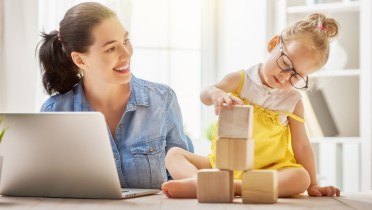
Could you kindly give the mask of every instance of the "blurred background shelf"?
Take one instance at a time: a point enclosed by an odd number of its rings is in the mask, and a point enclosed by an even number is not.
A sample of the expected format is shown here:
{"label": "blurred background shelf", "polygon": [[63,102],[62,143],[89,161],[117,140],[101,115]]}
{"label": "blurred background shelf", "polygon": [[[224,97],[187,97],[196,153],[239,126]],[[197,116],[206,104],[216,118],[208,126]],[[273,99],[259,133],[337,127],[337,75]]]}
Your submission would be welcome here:
{"label": "blurred background shelf", "polygon": [[359,77],[360,75],[360,70],[358,69],[342,69],[340,70],[321,70],[317,72],[316,72],[310,76],[311,78],[324,77]]}
{"label": "blurred background shelf", "polygon": [[346,2],[345,0],[345,2],[325,3],[317,3],[310,5],[290,6],[287,9],[287,13],[290,14],[312,13],[315,12],[327,12],[327,13],[331,12],[335,13],[344,12],[350,12],[355,11],[353,12],[358,12],[360,7],[360,2],[358,1],[352,1]]}
{"label": "blurred background shelf", "polygon": [[[273,29],[267,29],[273,34],[279,34],[287,26],[313,13],[322,13],[337,20],[340,25],[339,36],[330,42],[330,53],[328,61],[324,68],[310,76],[310,89],[304,93],[305,123],[314,152],[318,173],[319,182],[323,185],[335,185],[344,191],[365,191],[371,188],[372,166],[371,156],[372,144],[371,120],[372,116],[372,96],[371,91],[372,65],[371,51],[372,2],[367,0],[280,0],[270,1],[274,12],[271,18]],[[311,113],[307,114],[310,109]]]}
{"label": "blurred background shelf", "polygon": [[311,137],[310,140],[311,143],[314,144],[329,144],[327,143],[336,144],[361,144],[361,140],[360,137]]}

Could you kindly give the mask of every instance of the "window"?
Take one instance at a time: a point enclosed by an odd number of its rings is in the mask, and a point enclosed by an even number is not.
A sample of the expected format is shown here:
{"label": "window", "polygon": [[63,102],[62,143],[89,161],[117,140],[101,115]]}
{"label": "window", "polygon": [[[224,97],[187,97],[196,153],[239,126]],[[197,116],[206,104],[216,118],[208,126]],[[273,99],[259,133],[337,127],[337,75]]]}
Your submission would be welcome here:
{"label": "window", "polygon": [[131,2],[131,15],[128,29],[134,49],[134,54],[132,60],[132,67],[134,75],[147,80],[163,83],[168,85],[174,89],[177,95],[183,116],[185,129],[188,134],[193,139],[200,136],[200,102],[199,98],[201,78],[201,8],[199,0],[136,0]]}

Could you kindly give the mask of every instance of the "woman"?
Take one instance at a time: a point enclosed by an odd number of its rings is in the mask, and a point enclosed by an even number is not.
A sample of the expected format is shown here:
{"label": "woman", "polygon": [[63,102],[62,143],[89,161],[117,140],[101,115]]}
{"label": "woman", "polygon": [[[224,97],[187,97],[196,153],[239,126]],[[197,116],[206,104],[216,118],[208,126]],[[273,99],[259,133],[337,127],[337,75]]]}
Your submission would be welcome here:
{"label": "woman", "polygon": [[107,124],[116,165],[120,181],[122,187],[141,188],[160,188],[161,184],[168,180],[164,162],[166,152],[173,147],[180,147],[192,152],[193,148],[190,140],[183,131],[182,118],[175,93],[167,86],[143,80],[135,77],[131,74],[130,61],[133,51],[129,38],[128,32],[122,25],[113,11],[99,3],[85,2],[77,5],[69,9],[60,23],[59,31],[53,31],[49,33],[42,33],[42,39],[39,51],[40,64],[43,75],[43,82],[46,92],[52,96],[42,105],[41,111],[95,111],[103,113]]}

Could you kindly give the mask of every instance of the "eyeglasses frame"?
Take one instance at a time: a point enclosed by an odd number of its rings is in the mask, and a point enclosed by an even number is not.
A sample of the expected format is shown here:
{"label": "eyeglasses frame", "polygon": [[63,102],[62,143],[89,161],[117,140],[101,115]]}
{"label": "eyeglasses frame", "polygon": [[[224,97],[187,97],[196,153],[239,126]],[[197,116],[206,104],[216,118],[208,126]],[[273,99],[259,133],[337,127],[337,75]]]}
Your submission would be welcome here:
{"label": "eyeglasses frame", "polygon": [[[284,41],[283,43],[282,35],[279,36],[280,40],[279,45],[279,49],[281,54],[280,55],[276,60],[277,65],[281,70],[285,72],[289,71],[293,71],[293,75],[292,73],[291,76],[289,80],[292,86],[297,89],[307,89],[308,87],[308,76],[306,76],[306,79],[296,71],[293,65],[293,63],[292,61],[287,54],[284,53],[283,46]],[[297,76],[298,76],[305,81],[305,86],[303,87],[296,87],[292,82],[292,77],[296,75]],[[290,62],[292,67],[286,68],[288,69],[283,69],[279,64],[279,59],[283,56],[285,56]]]}

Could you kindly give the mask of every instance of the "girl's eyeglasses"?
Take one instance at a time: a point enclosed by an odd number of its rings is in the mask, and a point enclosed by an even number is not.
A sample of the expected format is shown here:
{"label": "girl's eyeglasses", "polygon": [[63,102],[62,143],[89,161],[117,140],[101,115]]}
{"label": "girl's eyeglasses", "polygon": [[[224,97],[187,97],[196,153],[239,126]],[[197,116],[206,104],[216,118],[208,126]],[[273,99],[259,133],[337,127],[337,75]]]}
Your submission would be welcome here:
{"label": "girl's eyeglasses", "polygon": [[277,64],[280,69],[285,72],[292,71],[293,73],[291,74],[290,81],[291,85],[297,89],[307,89],[308,87],[308,77],[306,76],[305,78],[298,73],[296,71],[293,66],[293,64],[289,57],[283,52],[283,42],[281,34],[280,36],[280,41],[279,45],[280,49],[280,55],[276,61]]}

